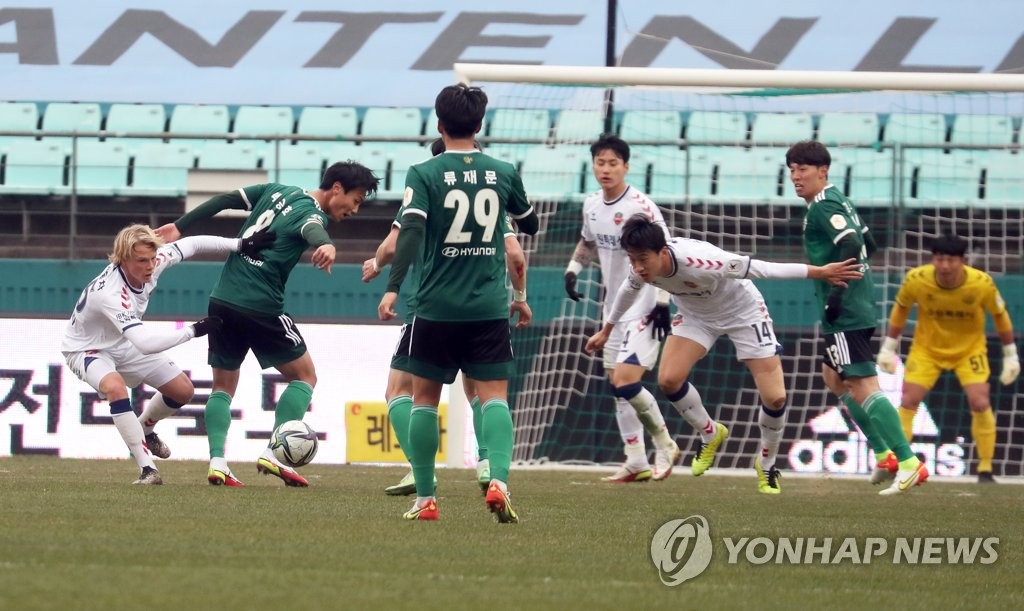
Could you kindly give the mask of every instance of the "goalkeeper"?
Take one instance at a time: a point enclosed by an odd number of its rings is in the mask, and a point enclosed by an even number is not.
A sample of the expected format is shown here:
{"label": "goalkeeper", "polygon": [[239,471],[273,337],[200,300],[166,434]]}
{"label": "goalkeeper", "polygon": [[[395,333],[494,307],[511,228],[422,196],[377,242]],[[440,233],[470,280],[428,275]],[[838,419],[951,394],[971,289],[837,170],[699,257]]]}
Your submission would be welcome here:
{"label": "goalkeeper", "polygon": [[996,424],[990,401],[990,370],[987,356],[984,311],[991,316],[1003,348],[1002,370],[998,379],[1004,385],[1013,384],[1020,372],[1020,364],[1011,321],[1002,298],[990,275],[966,264],[967,241],[955,235],[946,233],[932,243],[932,262],[908,271],[892,307],[887,333],[877,358],[878,367],[889,373],[895,372],[896,353],[910,310],[917,304],[917,324],[906,363],[901,404],[898,410],[903,429],[908,441],[912,438],[912,421],[919,405],[944,370],[954,371],[966,395],[971,414],[971,430],[978,454],[978,483],[994,483],[992,462],[995,450]]}

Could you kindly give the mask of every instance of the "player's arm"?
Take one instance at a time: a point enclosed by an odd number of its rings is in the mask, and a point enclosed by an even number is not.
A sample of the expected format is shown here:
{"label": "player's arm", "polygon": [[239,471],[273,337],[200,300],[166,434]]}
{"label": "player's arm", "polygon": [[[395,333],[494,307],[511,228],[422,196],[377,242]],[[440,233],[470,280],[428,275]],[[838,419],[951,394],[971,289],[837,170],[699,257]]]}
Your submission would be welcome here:
{"label": "player's arm", "polygon": [[233,252],[238,252],[254,258],[259,258],[260,251],[271,246],[276,238],[276,233],[263,229],[246,238],[228,238],[205,235],[186,237],[164,247],[176,249],[180,255],[180,260],[187,260],[197,255],[212,254],[218,255]]}
{"label": "player's arm", "polygon": [[[831,323],[835,321],[840,316],[842,309],[842,303],[843,295],[847,287],[845,284],[841,286],[833,284],[826,300],[825,310],[823,315],[826,322]],[[836,245],[839,251],[839,260],[844,261],[852,258],[857,259],[861,252],[863,246],[860,240],[852,233],[848,233],[840,239]]]}
{"label": "player's arm", "polygon": [[336,257],[336,249],[325,227],[326,219],[318,214],[313,214],[308,217],[301,227],[299,233],[307,243],[315,249],[311,258],[311,262],[317,269],[321,269],[330,275],[332,266]]}
{"label": "player's arm", "polygon": [[[1012,384],[1020,374],[1020,362],[1013,331],[1012,322],[1004,306],[992,316],[994,325],[1002,345],[1003,359],[1001,372],[999,378],[1000,382],[1004,385]],[[1003,305],[1002,298],[997,293],[996,300],[999,305]]]}
{"label": "player's arm", "polygon": [[539,229],[539,219],[526,194],[521,177],[516,171],[511,171],[511,181],[510,198],[506,205],[506,211],[511,218],[515,220],[519,230],[528,235],[535,235]]}
{"label": "player's arm", "polygon": [[891,310],[885,335],[883,336],[879,352],[876,358],[876,364],[883,371],[887,373],[894,373],[896,369],[897,354],[899,347],[899,340],[904,330],[911,308],[900,303],[899,295]]}
{"label": "player's arm", "polygon": [[615,325],[634,303],[645,283],[638,275],[631,271],[615,295],[611,310],[602,327],[596,334],[589,339],[584,349],[590,354],[602,348],[607,341]]}
{"label": "player's arm", "polygon": [[408,208],[403,217],[402,228],[399,232],[397,240],[395,254],[391,264],[391,270],[386,291],[378,307],[378,315],[381,320],[389,320],[397,315],[394,310],[400,288],[408,271],[421,249],[425,236],[426,216],[425,212],[417,208]]}
{"label": "player's arm", "polygon": [[364,261],[362,268],[362,278],[363,282],[368,282],[379,275],[383,268],[389,264],[393,259],[400,227],[397,223],[391,225],[390,233],[381,243],[376,250],[373,258]]}
{"label": "player's arm", "polygon": [[585,296],[576,290],[576,286],[579,274],[588,263],[597,257],[597,251],[596,242],[581,238],[577,244],[573,252],[568,265],[564,274],[564,283],[566,292],[570,299],[574,301],[578,301]]}
{"label": "player's arm", "polygon": [[161,352],[183,343],[191,339],[205,335],[221,326],[222,320],[216,317],[207,317],[180,329],[159,332],[144,328],[142,322],[138,321],[123,328],[121,334],[143,354],[153,354]]}
{"label": "player's arm", "polygon": [[850,258],[843,261],[830,263],[824,266],[817,266],[798,263],[776,263],[751,258],[747,276],[752,278],[775,279],[793,279],[806,278],[818,280],[824,280],[835,286],[843,288],[847,287],[846,281],[859,279],[863,277],[862,267],[856,258]]}
{"label": "player's arm", "polygon": [[217,195],[211,198],[172,222],[158,228],[154,231],[167,242],[173,242],[180,238],[187,231],[188,227],[197,221],[212,217],[221,211],[230,209],[251,210],[251,202],[256,194],[256,189],[263,187],[260,185],[251,187],[241,188],[234,191]]}
{"label": "player's arm", "polygon": [[526,283],[526,261],[525,254],[514,233],[507,233],[504,238],[506,253],[506,265],[509,275],[513,291],[513,301],[510,307],[510,318],[516,318],[516,328],[526,327],[532,320],[532,310],[527,302]]}

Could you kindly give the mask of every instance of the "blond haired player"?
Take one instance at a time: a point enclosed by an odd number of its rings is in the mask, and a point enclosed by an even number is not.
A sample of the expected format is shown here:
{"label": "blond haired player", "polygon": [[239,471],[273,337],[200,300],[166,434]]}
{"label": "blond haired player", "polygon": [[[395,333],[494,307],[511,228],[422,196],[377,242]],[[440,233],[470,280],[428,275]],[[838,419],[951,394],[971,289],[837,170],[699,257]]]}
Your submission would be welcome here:
{"label": "blond haired player", "polygon": [[991,316],[1003,348],[1002,370],[998,379],[1004,385],[1012,384],[1020,374],[1020,364],[1011,321],[1002,298],[990,274],[966,265],[967,241],[948,233],[936,239],[932,245],[932,263],[909,270],[897,295],[891,312],[887,333],[877,358],[878,367],[893,374],[899,341],[911,309],[917,304],[917,324],[906,363],[901,404],[898,410],[904,432],[909,441],[912,437],[912,423],[917,408],[943,371],[954,371],[965,393],[972,417],[971,432],[977,448],[978,462],[977,470],[979,483],[993,483],[992,462],[995,448],[996,424],[990,401],[990,370],[987,356],[984,311]]}

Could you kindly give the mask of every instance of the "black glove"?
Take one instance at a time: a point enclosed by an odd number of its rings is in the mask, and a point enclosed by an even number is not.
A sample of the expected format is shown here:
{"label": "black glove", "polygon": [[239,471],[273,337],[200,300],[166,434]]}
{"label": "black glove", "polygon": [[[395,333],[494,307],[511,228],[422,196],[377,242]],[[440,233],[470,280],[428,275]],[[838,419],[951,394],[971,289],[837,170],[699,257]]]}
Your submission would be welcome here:
{"label": "black glove", "polygon": [[829,294],[826,303],[824,313],[824,318],[827,323],[831,324],[838,319],[842,312],[842,292],[834,291]]}
{"label": "black glove", "polygon": [[218,317],[206,317],[192,324],[195,331],[195,337],[200,337],[217,330],[220,329],[223,324],[223,320]]}
{"label": "black glove", "polygon": [[272,246],[276,238],[276,232],[268,231],[267,229],[263,229],[246,238],[241,238],[239,245],[238,252],[253,259],[261,260],[260,251]]}
{"label": "black glove", "polygon": [[584,295],[576,291],[577,274],[570,272],[565,272],[564,279],[565,289],[568,297],[574,301],[578,302]]}
{"label": "black glove", "polygon": [[654,307],[647,317],[647,321],[651,328],[652,337],[660,342],[671,334],[671,317],[668,304],[664,305],[659,304]]}

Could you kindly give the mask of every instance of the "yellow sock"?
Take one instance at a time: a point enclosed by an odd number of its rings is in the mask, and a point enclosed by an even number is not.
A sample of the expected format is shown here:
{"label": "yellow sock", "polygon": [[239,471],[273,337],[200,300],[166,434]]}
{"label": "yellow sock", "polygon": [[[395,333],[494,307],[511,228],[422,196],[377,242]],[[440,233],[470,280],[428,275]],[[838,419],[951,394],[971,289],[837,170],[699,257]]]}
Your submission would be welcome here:
{"label": "yellow sock", "polygon": [[908,442],[912,440],[913,434],[913,420],[916,413],[916,409],[913,410],[899,406],[897,410],[901,423],[903,431]]}
{"label": "yellow sock", "polygon": [[992,472],[992,460],[994,456],[996,435],[996,420],[990,407],[983,411],[972,413],[971,432],[974,440],[979,461],[977,471],[982,472]]}

